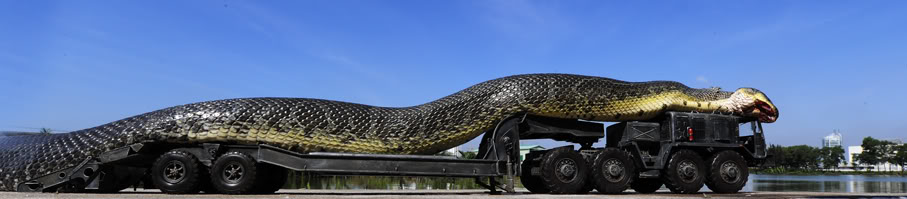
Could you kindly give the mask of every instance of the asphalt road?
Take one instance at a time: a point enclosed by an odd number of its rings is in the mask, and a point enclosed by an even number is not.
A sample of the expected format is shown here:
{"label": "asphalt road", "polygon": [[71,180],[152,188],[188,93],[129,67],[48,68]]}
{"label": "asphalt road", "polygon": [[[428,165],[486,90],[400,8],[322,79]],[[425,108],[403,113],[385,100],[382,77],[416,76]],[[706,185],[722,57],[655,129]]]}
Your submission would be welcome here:
{"label": "asphalt road", "polygon": [[547,199],[568,198],[572,199],[583,198],[716,198],[902,198],[907,199],[907,193],[888,194],[884,193],[875,194],[857,193],[832,193],[810,192],[760,192],[729,194],[714,194],[710,193],[688,194],[673,194],[664,190],[651,194],[639,194],[631,193],[615,195],[601,195],[597,194],[575,195],[530,194],[524,189],[515,194],[491,195],[482,190],[281,190],[277,194],[263,195],[231,195],[209,194],[177,195],[162,194],[156,190],[144,190],[140,189],[136,191],[129,190],[114,194],[52,193],[34,193],[0,192],[0,198],[84,198],[88,199],[119,198],[138,199],[169,198],[254,198],[258,199],[275,198],[283,199],[288,198],[395,198],[457,199],[470,198],[530,198]]}

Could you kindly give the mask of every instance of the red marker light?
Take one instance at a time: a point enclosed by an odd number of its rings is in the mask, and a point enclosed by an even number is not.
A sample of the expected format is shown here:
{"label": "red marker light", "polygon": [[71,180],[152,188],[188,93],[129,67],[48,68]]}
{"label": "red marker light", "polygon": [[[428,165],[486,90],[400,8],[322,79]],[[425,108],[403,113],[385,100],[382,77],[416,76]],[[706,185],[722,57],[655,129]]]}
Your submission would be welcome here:
{"label": "red marker light", "polygon": [[693,136],[693,129],[688,127],[688,133],[689,141],[693,141],[694,137]]}

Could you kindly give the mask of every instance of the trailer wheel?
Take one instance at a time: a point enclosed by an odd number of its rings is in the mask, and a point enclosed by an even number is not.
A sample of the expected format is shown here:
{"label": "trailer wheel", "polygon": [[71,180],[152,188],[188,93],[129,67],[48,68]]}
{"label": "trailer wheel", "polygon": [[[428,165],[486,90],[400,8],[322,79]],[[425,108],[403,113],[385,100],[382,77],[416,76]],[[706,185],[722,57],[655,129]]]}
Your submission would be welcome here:
{"label": "trailer wheel", "polygon": [[153,163],[151,173],[152,183],[164,193],[175,194],[189,194],[198,192],[199,184],[201,184],[200,177],[200,173],[202,166],[195,157],[187,152],[179,150],[172,150],[162,155]]}
{"label": "trailer wheel", "polygon": [[520,180],[524,188],[525,188],[532,193],[546,193],[550,192],[550,191],[539,176],[533,176],[531,172],[532,168],[538,168],[537,166],[539,162],[537,160],[539,153],[530,153],[526,155],[525,159],[521,165],[521,169]]}
{"label": "trailer wheel", "polygon": [[632,182],[630,186],[635,192],[640,193],[654,193],[664,185],[660,179],[652,179],[640,178]]}
{"label": "trailer wheel", "polygon": [[710,168],[705,184],[713,191],[717,193],[736,193],[745,185],[749,175],[746,163],[743,157],[736,152],[728,150],[726,150],[712,156],[706,163],[710,164],[709,168]]}
{"label": "trailer wheel", "polygon": [[572,149],[572,147],[560,147],[549,151],[542,157],[541,168],[541,178],[552,194],[573,194],[577,193],[586,185],[585,181],[588,175],[588,168],[582,155]]}
{"label": "trailer wheel", "polygon": [[252,192],[257,180],[259,170],[254,159],[245,154],[238,152],[229,152],[215,159],[210,175],[212,186],[221,193],[228,194],[244,194]]}
{"label": "trailer wheel", "polygon": [[259,182],[255,188],[254,193],[261,194],[272,194],[279,190],[286,183],[288,175],[288,171],[284,168],[279,166],[268,164],[259,163]]}
{"label": "trailer wheel", "polygon": [[689,150],[681,150],[674,153],[669,160],[665,173],[663,181],[670,190],[675,193],[696,193],[702,188],[704,179],[706,176],[705,167],[703,161],[699,155],[693,151]]}
{"label": "trailer wheel", "polygon": [[597,190],[601,193],[611,194],[620,193],[626,190],[635,177],[636,173],[635,166],[627,152],[616,148],[606,148],[596,154],[592,168],[593,176]]}

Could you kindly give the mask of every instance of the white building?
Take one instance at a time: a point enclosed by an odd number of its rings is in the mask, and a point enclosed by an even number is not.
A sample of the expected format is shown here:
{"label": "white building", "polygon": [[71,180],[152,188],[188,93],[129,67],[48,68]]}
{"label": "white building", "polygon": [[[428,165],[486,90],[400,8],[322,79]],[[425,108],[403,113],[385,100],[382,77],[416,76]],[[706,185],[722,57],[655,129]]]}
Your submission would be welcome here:
{"label": "white building", "polygon": [[452,156],[459,157],[457,158],[462,157],[462,154],[460,153],[459,146],[458,146],[451,148],[443,152],[446,154]]}
{"label": "white building", "polygon": [[842,143],[843,143],[842,136],[838,130],[835,130],[835,131],[822,139],[822,147],[830,147],[843,146]]}
{"label": "white building", "polygon": [[860,146],[848,146],[847,149],[847,156],[845,157],[847,162],[847,165],[850,166],[855,166],[856,159],[855,158],[857,154],[861,154],[863,150],[864,149]]}
{"label": "white building", "polygon": [[891,164],[889,163],[885,163],[873,165],[862,165],[856,160],[856,156],[864,151],[861,146],[849,146],[847,149],[847,159],[848,167],[861,166],[866,166],[873,167],[872,170],[875,171],[901,171],[902,169],[900,165]]}

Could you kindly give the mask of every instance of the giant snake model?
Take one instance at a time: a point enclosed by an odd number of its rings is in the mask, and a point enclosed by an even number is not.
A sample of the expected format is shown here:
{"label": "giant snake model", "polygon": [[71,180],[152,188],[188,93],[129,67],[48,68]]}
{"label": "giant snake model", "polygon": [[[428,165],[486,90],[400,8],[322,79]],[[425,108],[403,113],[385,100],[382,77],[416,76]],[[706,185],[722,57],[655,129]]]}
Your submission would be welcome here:
{"label": "giant snake model", "polygon": [[762,92],[751,88],[743,88],[730,92],[713,89],[692,89],[680,83],[668,81],[626,82],[607,78],[564,74],[530,74],[505,77],[484,82],[426,104],[402,108],[380,107],[328,100],[301,98],[251,98],[210,101],[171,107],[123,119],[99,126],[63,134],[0,137],[0,190],[11,191],[19,183],[75,165],[89,157],[95,157],[102,152],[140,142],[196,143],[213,142],[247,144],[268,144],[300,152],[320,151],[411,154],[431,154],[467,142],[495,125],[500,120],[521,113],[553,117],[603,121],[643,120],[652,118],[667,110],[731,113],[756,118],[763,122],[774,122],[778,116],[778,110]]}

